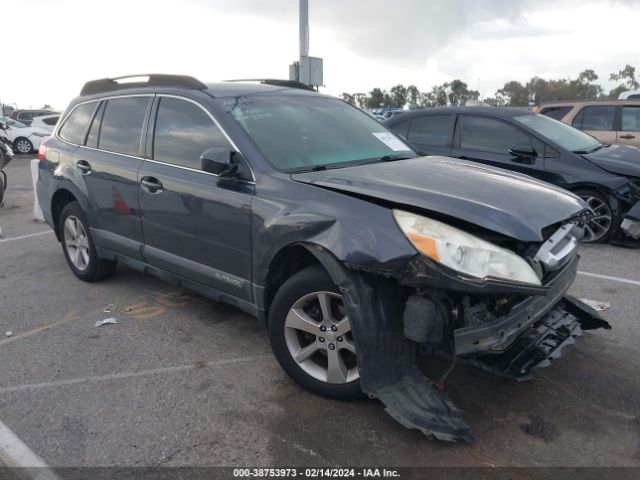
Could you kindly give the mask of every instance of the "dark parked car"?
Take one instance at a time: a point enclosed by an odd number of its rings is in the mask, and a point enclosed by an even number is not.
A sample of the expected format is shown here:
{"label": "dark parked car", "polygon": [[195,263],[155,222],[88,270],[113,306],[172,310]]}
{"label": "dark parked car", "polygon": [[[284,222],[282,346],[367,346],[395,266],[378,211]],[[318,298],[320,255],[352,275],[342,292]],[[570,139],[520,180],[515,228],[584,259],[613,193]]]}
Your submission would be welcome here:
{"label": "dark parked car", "polygon": [[494,166],[529,175],[571,191],[587,202],[591,215],[585,226],[585,242],[605,242],[615,234],[622,238],[625,234],[617,229],[626,214],[640,199],[640,149],[623,145],[604,145],[594,138],[574,128],[540,114],[511,109],[470,107],[430,109],[398,116],[386,121],[385,125],[406,139],[417,149],[425,154],[444,155]]}
{"label": "dark parked car", "polygon": [[419,158],[411,148],[369,116],[346,103],[286,81],[204,84],[190,77],[152,75],[144,82],[121,84],[111,78],[89,82],[65,112],[52,137],[41,147],[37,189],[47,223],[54,229],[71,271],[83,281],[97,281],[113,273],[117,262],[236,306],[258,318],[268,329],[273,351],[282,368],[300,385],[319,394],[343,400],[366,393],[379,398],[402,424],[443,440],[473,440],[458,408],[415,367],[416,351],[438,353],[512,378],[527,379],[536,365],[543,366],[584,329],[609,326],[597,314],[566,293],[576,274],[581,229],[577,227],[586,206],[576,196],[528,177],[445,158]]}

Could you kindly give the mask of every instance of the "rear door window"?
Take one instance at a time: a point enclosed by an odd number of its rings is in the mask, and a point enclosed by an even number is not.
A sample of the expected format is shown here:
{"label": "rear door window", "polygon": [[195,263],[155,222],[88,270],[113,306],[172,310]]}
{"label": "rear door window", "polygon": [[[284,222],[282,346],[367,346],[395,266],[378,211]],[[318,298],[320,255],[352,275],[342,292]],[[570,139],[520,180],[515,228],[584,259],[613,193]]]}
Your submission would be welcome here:
{"label": "rear door window", "polygon": [[59,135],[65,141],[78,145],[83,142],[83,138],[89,123],[91,116],[96,105],[96,102],[91,102],[80,105],[74,109],[64,123],[60,130]]}
{"label": "rear door window", "polygon": [[60,118],[56,116],[56,117],[45,118],[41,121],[47,125],[51,126],[55,126],[57,123],[59,119]]}
{"label": "rear door window", "polygon": [[509,155],[508,150],[516,144],[532,144],[532,137],[516,128],[504,122],[490,118],[485,117],[464,115],[461,120],[461,136],[460,140],[461,148],[465,149]]}
{"label": "rear door window", "polygon": [[154,160],[200,170],[200,157],[208,149],[214,147],[226,147],[230,146],[220,129],[203,109],[189,101],[168,97],[161,97],[158,109],[154,133],[153,154]]}
{"label": "rear door window", "polygon": [[559,121],[573,108],[570,106],[555,106],[553,107],[545,107],[539,112],[544,115]]}
{"label": "rear door window", "polygon": [[629,131],[640,132],[640,106],[624,106],[622,108],[621,131]]}
{"label": "rear door window", "polygon": [[434,146],[449,146],[449,137],[451,126],[452,115],[447,114],[445,115],[427,115],[416,117],[412,119],[408,134],[408,139],[410,143]]}
{"label": "rear door window", "polygon": [[611,105],[600,105],[596,106],[585,106],[574,119],[572,125],[580,130],[595,131],[609,131],[613,130],[615,114],[615,106]]}
{"label": "rear door window", "polygon": [[107,100],[99,136],[98,149],[134,156],[139,156],[140,152],[141,136],[146,112],[150,97],[127,97]]}

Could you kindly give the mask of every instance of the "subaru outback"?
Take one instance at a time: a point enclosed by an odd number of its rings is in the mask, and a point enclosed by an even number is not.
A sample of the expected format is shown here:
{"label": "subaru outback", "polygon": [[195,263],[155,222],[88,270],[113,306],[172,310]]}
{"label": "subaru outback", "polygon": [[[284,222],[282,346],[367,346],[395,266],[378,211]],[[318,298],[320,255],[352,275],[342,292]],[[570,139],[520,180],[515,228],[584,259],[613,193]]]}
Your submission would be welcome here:
{"label": "subaru outback", "polygon": [[385,403],[388,412],[403,425],[442,440],[472,442],[473,435],[456,404],[415,366],[418,353],[439,355],[512,378],[529,379],[533,368],[546,365],[586,329],[611,328],[597,313],[566,293],[576,274],[586,204],[572,194],[526,176],[478,164],[441,157],[422,158],[400,138],[359,109],[293,82],[269,80],[253,83],[226,82],[207,84],[186,76],[150,75],[135,79],[105,79],[88,82],[63,115],[52,136],[40,149],[37,189],[47,223],[54,229],[71,271],[81,280],[93,282],[111,275],[119,263],[233,305],[256,317],[267,329],[274,354],[284,371],[303,387],[330,398],[347,399],[366,394]]}

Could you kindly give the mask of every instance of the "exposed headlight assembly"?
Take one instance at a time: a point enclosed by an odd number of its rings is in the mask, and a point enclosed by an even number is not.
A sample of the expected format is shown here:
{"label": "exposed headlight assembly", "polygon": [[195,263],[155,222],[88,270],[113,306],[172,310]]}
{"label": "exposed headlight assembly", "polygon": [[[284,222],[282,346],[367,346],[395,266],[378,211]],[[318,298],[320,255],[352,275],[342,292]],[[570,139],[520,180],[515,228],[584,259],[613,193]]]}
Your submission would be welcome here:
{"label": "exposed headlight assembly", "polygon": [[393,210],[394,217],[400,228],[408,239],[419,252],[448,267],[471,276],[483,279],[489,277],[493,277],[532,284],[541,285],[540,281],[533,269],[525,260],[509,250],[505,249],[436,220],[399,210]]}

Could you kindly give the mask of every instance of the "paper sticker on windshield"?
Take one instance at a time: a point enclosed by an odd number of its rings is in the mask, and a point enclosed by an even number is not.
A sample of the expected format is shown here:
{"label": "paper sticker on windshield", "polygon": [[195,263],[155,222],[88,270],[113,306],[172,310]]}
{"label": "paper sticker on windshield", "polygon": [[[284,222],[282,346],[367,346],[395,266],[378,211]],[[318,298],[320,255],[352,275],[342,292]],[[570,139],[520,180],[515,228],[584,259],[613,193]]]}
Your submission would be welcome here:
{"label": "paper sticker on windshield", "polygon": [[409,147],[396,137],[392,134],[387,132],[382,132],[378,133],[372,133],[372,134],[391,149],[394,151],[410,151]]}

